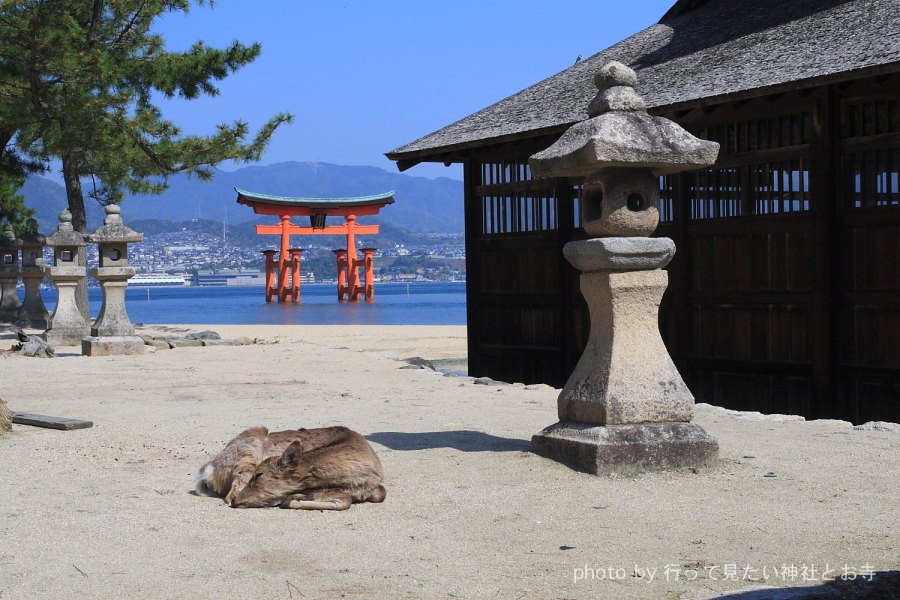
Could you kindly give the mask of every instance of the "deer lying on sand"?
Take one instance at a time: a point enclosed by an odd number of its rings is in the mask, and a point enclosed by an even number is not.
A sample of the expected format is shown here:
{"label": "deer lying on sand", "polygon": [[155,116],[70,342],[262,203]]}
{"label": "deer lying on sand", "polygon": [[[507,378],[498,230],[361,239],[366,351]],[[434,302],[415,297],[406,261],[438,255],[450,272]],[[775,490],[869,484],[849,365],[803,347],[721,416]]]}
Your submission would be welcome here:
{"label": "deer lying on sand", "polygon": [[219,495],[236,508],[275,507],[315,510],[345,510],[354,502],[383,502],[387,492],[381,484],[383,469],[377,456],[364,436],[341,426],[315,429],[301,429],[270,433],[263,426],[248,429],[229,442],[224,450],[202,467],[197,477],[197,492],[204,495]]}

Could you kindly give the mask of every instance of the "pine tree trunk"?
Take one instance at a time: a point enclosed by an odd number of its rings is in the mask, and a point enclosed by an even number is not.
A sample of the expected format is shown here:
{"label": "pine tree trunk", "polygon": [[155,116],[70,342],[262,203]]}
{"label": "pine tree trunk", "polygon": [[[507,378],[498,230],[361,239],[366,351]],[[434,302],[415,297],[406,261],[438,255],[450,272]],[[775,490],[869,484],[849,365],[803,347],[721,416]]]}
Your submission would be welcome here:
{"label": "pine tree trunk", "polygon": [[[86,213],[81,183],[77,167],[77,162],[70,154],[62,154],[63,177],[67,196],[68,208],[72,215],[72,222],[74,230],[83,233],[87,233]],[[76,288],[76,304],[86,323],[91,323],[88,305],[87,277],[79,282]],[[86,249],[80,247],[77,258],[77,264],[86,268],[87,262]]]}
{"label": "pine tree trunk", "polygon": [[12,415],[4,401],[0,398],[0,436],[11,429],[11,423]]}

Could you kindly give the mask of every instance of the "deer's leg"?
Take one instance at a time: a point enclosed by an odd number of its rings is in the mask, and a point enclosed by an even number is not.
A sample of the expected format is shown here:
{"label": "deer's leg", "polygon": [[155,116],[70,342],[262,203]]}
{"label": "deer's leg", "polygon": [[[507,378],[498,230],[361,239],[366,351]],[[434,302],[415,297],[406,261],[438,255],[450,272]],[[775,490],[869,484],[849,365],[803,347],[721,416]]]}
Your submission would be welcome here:
{"label": "deer's leg", "polygon": [[352,499],[349,493],[344,490],[333,488],[326,488],[305,493],[297,494],[288,497],[281,505],[282,508],[309,510],[346,510],[352,505]]}

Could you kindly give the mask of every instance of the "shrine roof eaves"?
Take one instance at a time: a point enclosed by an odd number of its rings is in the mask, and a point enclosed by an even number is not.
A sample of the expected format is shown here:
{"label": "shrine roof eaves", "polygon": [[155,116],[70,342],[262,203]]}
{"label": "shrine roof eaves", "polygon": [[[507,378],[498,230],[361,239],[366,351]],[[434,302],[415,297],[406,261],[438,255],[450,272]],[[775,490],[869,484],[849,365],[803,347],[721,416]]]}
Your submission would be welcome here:
{"label": "shrine roof eaves", "polygon": [[[460,162],[477,149],[545,136],[557,137],[568,127],[589,117],[585,109],[598,92],[593,77],[610,60],[620,61],[635,70],[639,78],[636,90],[652,111],[672,111],[773,94],[897,72],[900,67],[898,28],[899,0],[678,0],[659,22],[615,44],[522,91],[386,154],[402,171],[422,161]],[[603,3],[597,3],[595,20],[602,22]],[[588,32],[585,38],[587,44],[593,34]]]}
{"label": "shrine roof eaves", "polygon": [[367,206],[392,204],[394,191],[368,196],[336,198],[316,198],[279,196],[262,194],[234,188],[238,195],[237,202],[244,205],[263,204],[281,206],[286,206],[316,208],[335,208],[361,206]]}

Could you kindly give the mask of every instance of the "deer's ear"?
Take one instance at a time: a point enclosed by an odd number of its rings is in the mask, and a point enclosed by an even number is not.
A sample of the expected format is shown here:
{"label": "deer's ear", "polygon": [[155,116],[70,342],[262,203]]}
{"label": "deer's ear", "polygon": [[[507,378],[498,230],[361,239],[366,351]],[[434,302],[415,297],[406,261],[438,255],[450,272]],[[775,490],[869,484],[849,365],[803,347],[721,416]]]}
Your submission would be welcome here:
{"label": "deer's ear", "polygon": [[303,454],[302,445],[300,442],[294,441],[283,453],[278,462],[278,466],[285,469],[291,469],[295,467],[299,464]]}

